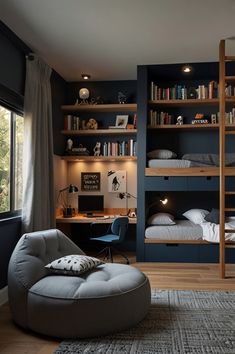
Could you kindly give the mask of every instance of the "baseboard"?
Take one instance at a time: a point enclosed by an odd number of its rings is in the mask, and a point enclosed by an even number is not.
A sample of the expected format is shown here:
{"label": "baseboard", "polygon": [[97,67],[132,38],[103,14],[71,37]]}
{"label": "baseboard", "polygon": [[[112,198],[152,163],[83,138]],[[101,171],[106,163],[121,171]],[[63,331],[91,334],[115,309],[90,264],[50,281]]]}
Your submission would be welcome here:
{"label": "baseboard", "polygon": [[7,286],[1,289],[0,290],[0,306],[7,302],[8,300],[8,288]]}

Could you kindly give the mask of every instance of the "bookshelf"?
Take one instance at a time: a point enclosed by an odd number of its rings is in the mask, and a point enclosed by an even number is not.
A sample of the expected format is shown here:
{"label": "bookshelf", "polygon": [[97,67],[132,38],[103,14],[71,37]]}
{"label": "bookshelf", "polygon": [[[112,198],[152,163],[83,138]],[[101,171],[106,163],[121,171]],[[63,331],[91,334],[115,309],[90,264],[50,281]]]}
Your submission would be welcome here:
{"label": "bookshelf", "polygon": [[[72,129],[73,124],[70,124],[71,128],[62,130],[61,134],[68,138],[75,139],[79,139],[79,145],[86,146],[86,144],[94,145],[98,138],[101,143],[101,156],[92,156],[93,152],[92,148],[89,149],[90,153],[90,156],[85,156],[73,154],[62,156],[62,159],[69,161],[83,161],[88,162],[103,161],[101,162],[110,161],[114,161],[118,162],[128,160],[137,160],[136,156],[137,142],[136,144],[137,129],[109,128],[109,125],[113,125],[114,116],[111,124],[107,116],[103,115],[102,118],[101,128],[95,129],[81,129],[81,120],[87,120],[90,113],[95,120],[96,114],[107,113],[109,117],[112,112],[113,114],[120,113],[132,113],[136,114],[138,104],[132,103],[130,104],[86,104],[62,105],[61,108],[65,115],[71,114],[72,120],[74,116],[74,129]],[[79,118],[75,115],[82,114]]]}

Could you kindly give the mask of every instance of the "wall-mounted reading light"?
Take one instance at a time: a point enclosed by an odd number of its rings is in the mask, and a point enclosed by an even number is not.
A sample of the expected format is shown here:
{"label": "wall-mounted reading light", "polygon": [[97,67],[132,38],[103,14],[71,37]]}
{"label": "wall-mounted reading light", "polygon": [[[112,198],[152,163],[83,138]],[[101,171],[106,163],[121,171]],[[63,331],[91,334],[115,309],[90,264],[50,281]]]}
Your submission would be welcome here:
{"label": "wall-mounted reading light", "polygon": [[82,79],[85,80],[89,80],[91,77],[91,75],[87,74],[81,74]]}
{"label": "wall-mounted reading light", "polygon": [[187,73],[191,73],[192,71],[192,67],[188,65],[184,65],[182,68],[182,71],[187,74]]}
{"label": "wall-mounted reading light", "polygon": [[163,199],[160,199],[161,204],[166,205],[168,203],[168,199],[164,197]]}

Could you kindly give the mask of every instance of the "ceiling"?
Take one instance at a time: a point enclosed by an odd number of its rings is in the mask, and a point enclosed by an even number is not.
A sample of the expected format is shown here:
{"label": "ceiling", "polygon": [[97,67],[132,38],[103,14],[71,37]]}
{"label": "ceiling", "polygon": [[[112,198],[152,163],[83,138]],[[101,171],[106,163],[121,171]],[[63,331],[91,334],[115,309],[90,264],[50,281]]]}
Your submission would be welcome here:
{"label": "ceiling", "polygon": [[[67,81],[81,81],[81,73],[89,73],[92,80],[135,80],[137,76],[136,65],[149,64],[182,63],[208,61],[218,61],[218,42],[222,39],[235,36],[235,0],[87,0],[0,0],[0,19],[24,41],[32,50],[38,54]],[[235,41],[229,41],[228,50],[234,50],[231,54],[235,56]]]}

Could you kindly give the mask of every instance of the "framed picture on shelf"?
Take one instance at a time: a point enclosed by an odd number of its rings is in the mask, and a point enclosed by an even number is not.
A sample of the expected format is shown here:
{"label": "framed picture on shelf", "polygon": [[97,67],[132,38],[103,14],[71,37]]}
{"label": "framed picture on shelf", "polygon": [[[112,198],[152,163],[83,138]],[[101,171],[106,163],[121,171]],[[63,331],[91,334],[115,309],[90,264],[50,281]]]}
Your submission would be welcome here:
{"label": "framed picture on shelf", "polygon": [[111,126],[109,126],[109,128],[114,129],[125,129],[127,128],[128,120],[128,115],[118,115],[117,114],[116,119],[115,125]]}
{"label": "framed picture on shelf", "polygon": [[127,127],[128,119],[128,115],[117,115],[116,117],[116,121],[115,126],[116,128],[120,128],[125,129]]}

